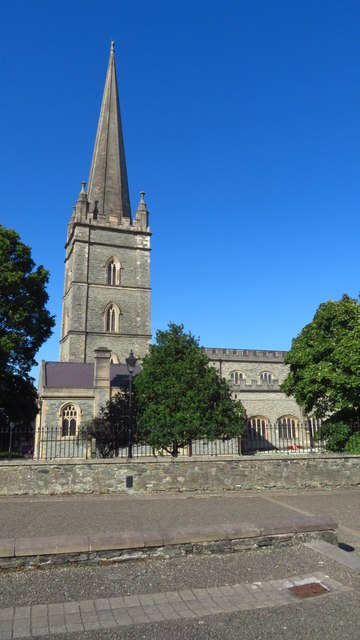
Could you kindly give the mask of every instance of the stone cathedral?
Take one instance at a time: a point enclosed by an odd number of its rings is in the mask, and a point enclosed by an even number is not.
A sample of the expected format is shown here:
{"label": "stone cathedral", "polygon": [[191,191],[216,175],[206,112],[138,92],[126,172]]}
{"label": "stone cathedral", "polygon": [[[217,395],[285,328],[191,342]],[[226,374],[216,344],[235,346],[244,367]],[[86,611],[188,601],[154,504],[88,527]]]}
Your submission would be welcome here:
{"label": "stone cathedral", "polygon": [[[112,43],[91,166],[88,185],[83,184],[68,225],[66,245],[65,272],[60,349],[60,362],[42,362],[38,389],[40,408],[36,425],[35,457],[66,457],[66,444],[76,437],[82,425],[96,415],[101,407],[120,389],[128,375],[124,360],[132,349],[140,364],[151,342],[150,238],[149,215],[142,191],[134,218],[131,212],[116,72],[114,47]],[[280,385],[287,373],[284,361],[285,352],[259,351],[238,349],[205,348],[211,363],[231,384],[233,397],[242,401],[251,425],[263,430],[270,424],[283,420],[294,425],[304,418],[294,399],[286,397],[280,390]],[[51,443],[52,451],[42,434],[50,430],[56,430],[62,442]],[[78,455],[88,455],[85,450]]]}

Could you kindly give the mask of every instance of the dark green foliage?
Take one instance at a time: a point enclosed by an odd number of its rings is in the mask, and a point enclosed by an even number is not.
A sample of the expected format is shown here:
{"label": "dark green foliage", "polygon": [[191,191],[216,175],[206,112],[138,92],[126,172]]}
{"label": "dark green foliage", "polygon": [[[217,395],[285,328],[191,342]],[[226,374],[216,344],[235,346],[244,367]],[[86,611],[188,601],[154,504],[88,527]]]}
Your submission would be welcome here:
{"label": "dark green foliage", "polygon": [[129,390],[125,388],[115,396],[112,400],[107,402],[105,406],[100,409],[99,416],[85,424],[82,430],[82,434],[90,438],[95,438],[96,442],[96,449],[99,456],[104,458],[117,456],[119,449],[128,445],[129,435],[128,431],[129,423]]}
{"label": "dark green foliage", "polygon": [[290,372],[282,386],[287,395],[293,395],[301,406],[308,412],[314,411],[319,418],[332,414],[332,421],[357,420],[360,415],[360,306],[357,300],[345,295],[338,301],[329,301],[320,305],[312,322],[307,325],[293,341],[291,349],[286,356],[285,361],[290,367]]}
{"label": "dark green foliage", "polygon": [[4,459],[20,459],[24,458],[23,454],[13,451],[9,454],[9,452],[7,451],[0,451],[0,460]]}
{"label": "dark green foliage", "polygon": [[344,422],[336,422],[330,421],[321,425],[316,434],[316,440],[324,440],[326,444],[326,450],[333,452],[339,452],[343,451],[347,443],[352,432],[351,426]]}
{"label": "dark green foliage", "polygon": [[33,383],[33,379],[26,375],[22,376],[5,372],[1,379],[0,386],[0,404],[5,410],[7,425],[9,421],[16,423],[29,423],[35,416],[37,412],[36,403],[37,397],[37,393]]}
{"label": "dark green foliage", "polygon": [[244,421],[242,404],[232,401],[229,387],[226,381],[220,378],[201,349],[198,342],[192,334],[184,332],[183,326],[170,323],[167,331],[158,331],[156,335],[156,344],[151,346],[149,354],[144,358],[142,370],[135,380],[136,398],[138,412],[137,427],[138,439],[157,449],[163,449],[175,456],[180,448],[189,444],[192,439],[201,438],[211,440],[217,438],[228,438],[241,435]]}
{"label": "dark green foliage", "polygon": [[36,363],[35,356],[39,348],[51,334],[54,323],[54,319],[46,308],[48,297],[46,287],[48,280],[48,272],[41,266],[36,268],[31,256],[31,249],[23,244],[15,231],[7,229],[0,225],[0,392],[0,405],[7,413],[9,420],[16,421],[32,418],[36,412],[35,400],[36,392],[29,371]]}
{"label": "dark green foliage", "polygon": [[346,443],[345,447],[345,451],[349,453],[360,454],[360,431],[356,431],[356,432],[352,434]]}

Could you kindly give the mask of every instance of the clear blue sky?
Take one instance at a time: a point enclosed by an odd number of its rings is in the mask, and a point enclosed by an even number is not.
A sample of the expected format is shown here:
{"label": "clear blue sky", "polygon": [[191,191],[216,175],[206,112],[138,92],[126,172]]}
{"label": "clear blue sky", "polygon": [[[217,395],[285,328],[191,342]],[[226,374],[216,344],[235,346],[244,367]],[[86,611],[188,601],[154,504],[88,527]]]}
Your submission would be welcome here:
{"label": "clear blue sky", "polygon": [[82,182],[88,176],[111,40],[116,41],[116,56],[132,206],[136,208],[139,190],[144,189],[151,215],[152,239],[152,309],[153,333],[171,321],[184,323],[206,346],[268,349],[288,349],[293,338],[311,318],[320,302],[348,293],[356,297],[359,291],[360,135],[360,2],[356,0],[92,0],[0,0],[0,23],[1,223],[16,229],[33,250],[33,258],[50,269],[50,309],[58,317],[54,335],[38,354],[41,359],[57,359],[63,283],[65,229]]}

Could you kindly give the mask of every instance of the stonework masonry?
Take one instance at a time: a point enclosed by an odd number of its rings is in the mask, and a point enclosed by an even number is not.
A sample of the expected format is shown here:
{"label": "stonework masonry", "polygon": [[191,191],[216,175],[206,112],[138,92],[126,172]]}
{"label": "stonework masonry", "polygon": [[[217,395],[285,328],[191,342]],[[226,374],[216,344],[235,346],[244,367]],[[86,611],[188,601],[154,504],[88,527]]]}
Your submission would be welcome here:
{"label": "stonework masonry", "polygon": [[[65,266],[65,291],[63,305],[63,336],[61,340],[61,361],[91,362],[94,357],[94,351],[99,345],[109,348],[116,362],[124,362],[131,348],[141,360],[147,352],[151,339],[150,312],[150,233],[145,231],[141,232],[130,227],[102,228],[88,223],[80,226],[73,223],[69,236]],[[108,263],[113,258],[119,262],[119,285],[108,285]],[[110,304],[115,305],[118,316],[112,332],[106,325],[106,312]]]}
{"label": "stonework masonry", "polygon": [[306,416],[298,405],[293,397],[287,397],[281,390],[280,386],[287,376],[289,369],[284,363],[286,352],[282,351],[276,351],[208,348],[203,349],[210,360],[210,364],[216,368],[220,375],[230,383],[233,398],[242,402],[248,418],[257,417],[265,418],[268,423],[275,425],[277,421],[285,416],[290,416],[300,422],[304,420]]}
{"label": "stonework masonry", "polygon": [[[354,487],[360,485],[360,457],[347,455],[316,455],[306,456],[295,454],[290,456],[195,459],[165,459],[122,461],[114,459],[81,461],[63,460],[50,462],[40,461],[29,461],[3,462],[0,466],[0,496],[18,495],[56,495],[96,493],[138,493],[195,491],[210,492],[280,489],[313,489],[343,487]],[[133,489],[126,489],[126,480],[130,476],[133,481]]]}

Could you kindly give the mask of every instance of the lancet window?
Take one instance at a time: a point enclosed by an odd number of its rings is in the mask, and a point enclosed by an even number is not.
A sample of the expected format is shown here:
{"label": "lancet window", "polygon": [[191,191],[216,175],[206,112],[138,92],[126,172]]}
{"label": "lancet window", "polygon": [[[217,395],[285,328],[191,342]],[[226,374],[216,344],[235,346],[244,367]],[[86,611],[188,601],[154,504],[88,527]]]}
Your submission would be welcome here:
{"label": "lancet window", "polygon": [[278,419],[277,423],[278,427],[279,437],[281,439],[291,440],[296,438],[298,434],[298,429],[299,423],[298,419],[293,416],[289,415],[285,415]]}
{"label": "lancet window", "polygon": [[259,378],[260,380],[265,382],[270,383],[274,380],[272,372],[264,371],[259,374]]}
{"label": "lancet window", "polygon": [[267,438],[268,434],[269,422],[267,417],[261,416],[252,416],[248,421],[248,426],[251,432],[253,437],[262,438]]}
{"label": "lancet window", "polygon": [[115,304],[111,303],[105,310],[105,328],[106,332],[113,333],[118,333],[120,330],[120,312],[118,308]]}
{"label": "lancet window", "polygon": [[233,385],[239,385],[241,380],[245,380],[245,376],[243,372],[239,371],[232,371],[230,374],[230,379]]}
{"label": "lancet window", "polygon": [[61,414],[62,436],[64,437],[73,436],[77,436],[78,420],[78,411],[74,404],[68,404],[63,407]]}
{"label": "lancet window", "polygon": [[106,280],[108,285],[115,286],[120,286],[120,274],[121,266],[119,262],[116,258],[112,258],[107,262],[106,269]]}

